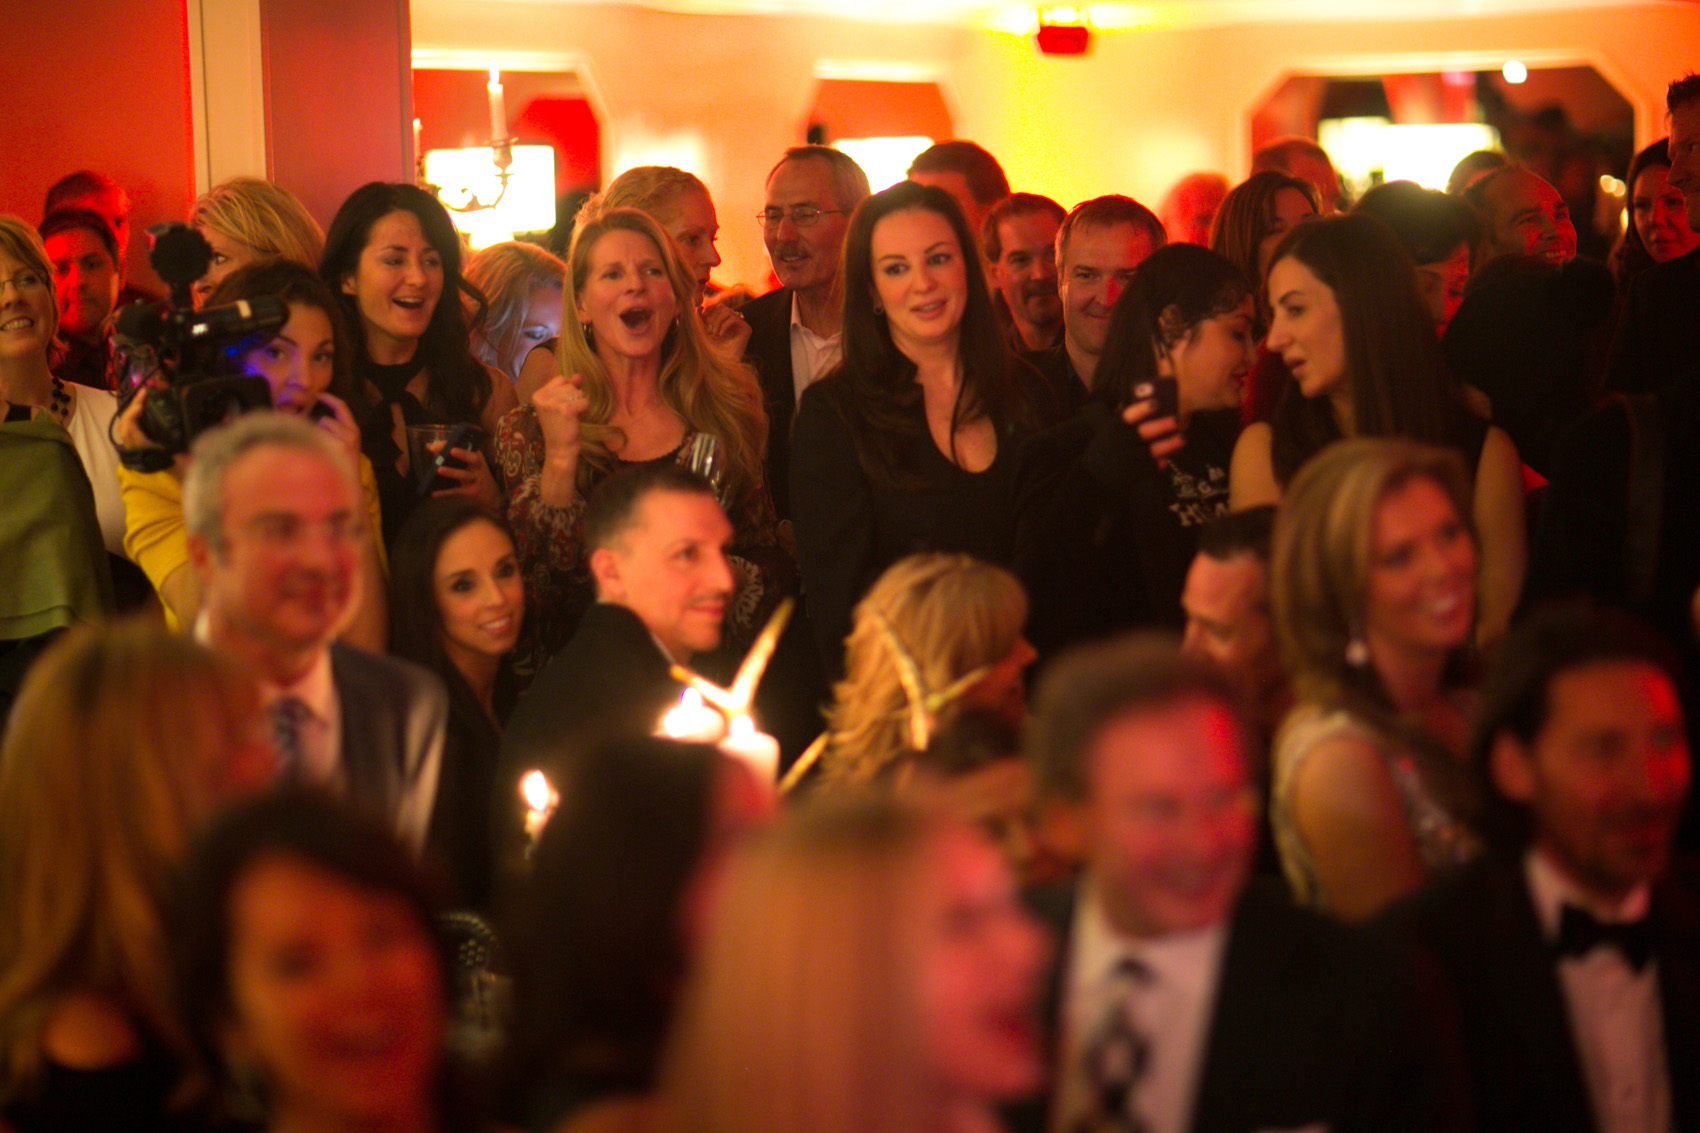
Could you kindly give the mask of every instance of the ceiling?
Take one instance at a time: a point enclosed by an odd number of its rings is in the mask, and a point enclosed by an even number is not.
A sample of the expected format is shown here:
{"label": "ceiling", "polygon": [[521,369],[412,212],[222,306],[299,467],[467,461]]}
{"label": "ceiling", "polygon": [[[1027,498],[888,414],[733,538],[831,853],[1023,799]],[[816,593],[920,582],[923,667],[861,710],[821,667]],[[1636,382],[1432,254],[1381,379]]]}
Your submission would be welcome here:
{"label": "ceiling", "polygon": [[[1544,13],[1581,8],[1676,6],[1697,0],[1372,0],[1171,0],[1088,3],[1082,4],[1092,25],[1104,30],[1156,27],[1191,27],[1247,23],[1278,23],[1378,19],[1427,19]],[[708,15],[771,15],[826,16],[886,23],[921,23],[976,27],[1026,34],[1034,25],[1039,4],[984,0],[530,0],[539,3],[611,3],[666,12]],[[1073,8],[1069,5],[1044,4],[1048,9]]]}

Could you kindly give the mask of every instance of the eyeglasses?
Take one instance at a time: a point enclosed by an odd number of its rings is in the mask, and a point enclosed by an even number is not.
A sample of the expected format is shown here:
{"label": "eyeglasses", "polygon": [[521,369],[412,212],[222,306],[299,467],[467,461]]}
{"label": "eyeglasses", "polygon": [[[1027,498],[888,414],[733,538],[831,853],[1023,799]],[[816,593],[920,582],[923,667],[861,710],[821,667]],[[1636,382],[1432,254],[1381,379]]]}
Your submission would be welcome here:
{"label": "eyeglasses", "polygon": [[763,228],[777,227],[788,215],[794,225],[800,228],[812,227],[824,215],[841,215],[844,210],[834,210],[820,209],[810,205],[800,205],[787,210],[776,208],[769,208],[757,215],[757,219]]}
{"label": "eyeglasses", "polygon": [[37,273],[26,270],[8,278],[0,278],[0,292],[3,292],[6,285],[11,284],[21,293],[46,286],[45,280]]}

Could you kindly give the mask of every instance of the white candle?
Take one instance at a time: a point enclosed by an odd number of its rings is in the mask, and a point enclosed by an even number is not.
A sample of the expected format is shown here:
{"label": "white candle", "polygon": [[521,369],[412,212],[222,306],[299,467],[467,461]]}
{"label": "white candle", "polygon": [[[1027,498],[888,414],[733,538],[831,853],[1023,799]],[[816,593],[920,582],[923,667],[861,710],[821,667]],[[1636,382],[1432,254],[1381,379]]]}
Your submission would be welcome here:
{"label": "white candle", "polygon": [[416,117],[413,121],[413,157],[416,162],[423,158],[422,141],[422,120]]}
{"label": "white candle", "polygon": [[492,66],[489,73],[488,93],[492,141],[500,141],[508,137],[503,85],[500,81],[500,73],[498,67]]}
{"label": "white candle", "polygon": [[772,736],[758,731],[752,718],[744,713],[731,719],[727,735],[719,744],[720,749],[729,756],[745,760],[763,783],[772,784],[777,780],[780,751],[778,741]]}
{"label": "white candle", "polygon": [[719,712],[705,705],[701,693],[693,688],[686,688],[682,695],[679,704],[665,713],[659,723],[657,734],[670,739],[711,743],[719,741],[725,734],[725,721]]}

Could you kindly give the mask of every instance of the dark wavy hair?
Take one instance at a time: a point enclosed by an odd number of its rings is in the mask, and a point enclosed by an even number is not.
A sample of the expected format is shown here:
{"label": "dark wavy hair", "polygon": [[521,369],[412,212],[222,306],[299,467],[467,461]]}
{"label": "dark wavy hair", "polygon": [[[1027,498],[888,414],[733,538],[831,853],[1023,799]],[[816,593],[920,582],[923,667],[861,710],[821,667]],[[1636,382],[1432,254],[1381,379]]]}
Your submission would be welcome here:
{"label": "dark wavy hair", "polygon": [[1157,377],[1157,350],[1167,350],[1187,338],[1201,321],[1233,310],[1253,291],[1248,277],[1226,257],[1194,244],[1169,244],[1155,250],[1141,263],[1113,307],[1102,354],[1093,379],[1093,396],[1119,408],[1130,403],[1134,386]]}
{"label": "dark wavy hair", "polygon": [[1473,251],[1479,237],[1479,222],[1475,214],[1458,199],[1410,181],[1383,182],[1367,191],[1350,212],[1371,215],[1384,223],[1400,241],[1418,265],[1437,263],[1452,255],[1460,244]]}
{"label": "dark wavy hair", "polygon": [[355,372],[359,376],[370,363],[363,322],[356,297],[342,292],[343,281],[357,273],[360,256],[368,243],[373,225],[392,212],[405,211],[415,216],[427,241],[442,259],[444,287],[419,344],[430,379],[424,401],[427,412],[443,420],[476,422],[492,391],[489,374],[471,352],[469,322],[460,296],[471,298],[474,309],[473,324],[479,321],[487,304],[484,297],[463,277],[461,244],[446,210],[432,195],[409,183],[370,182],[353,191],[339,208],[326,235],[320,275],[340,301],[356,349]]}
{"label": "dark wavy hair", "polygon": [[[485,713],[473,691],[445,651],[442,617],[435,597],[434,578],[442,546],[453,534],[476,523],[486,523],[503,534],[513,545],[515,536],[505,518],[487,511],[466,496],[442,496],[423,501],[401,526],[390,555],[389,609],[397,612],[390,625],[390,653],[428,668],[442,679],[449,693],[452,715],[481,720]],[[499,682],[497,701],[502,702],[505,681]]]}
{"label": "dark wavy hair", "polygon": [[1620,290],[1625,291],[1633,278],[1656,263],[1644,242],[1634,221],[1633,195],[1635,183],[1641,173],[1651,166],[1663,166],[1668,170],[1670,164],[1668,138],[1662,138],[1636,153],[1628,168],[1625,183],[1630,199],[1629,218],[1622,235],[1610,254],[1609,263]]}
{"label": "dark wavy hair", "polygon": [[[1432,316],[1421,298],[1413,260],[1389,229],[1371,216],[1351,214],[1307,220],[1290,231],[1271,256],[1271,267],[1293,257],[1330,289],[1339,309],[1355,436],[1398,436],[1435,445],[1453,446],[1455,423],[1461,408],[1456,383],[1445,365]],[[1272,421],[1272,462],[1278,483],[1284,486],[1307,459],[1343,435],[1327,398],[1306,398],[1295,381],[1285,390]]]}
{"label": "dark wavy hair", "polygon": [[[238,887],[259,865],[279,859],[299,863],[367,893],[400,899],[434,947],[440,974],[444,1018],[452,1016],[452,961],[437,919],[444,906],[435,879],[425,872],[377,814],[356,808],[315,788],[286,786],[229,809],[213,821],[194,843],[172,893],[173,963],[178,1001],[198,1054],[220,1080],[229,1083],[232,1070],[224,1055],[223,1034],[235,1013],[230,966],[234,944],[230,904]],[[434,1091],[445,1131],[468,1130],[473,1106],[459,1067],[446,1058]]]}
{"label": "dark wavy hair", "polygon": [[333,371],[329,392],[348,404],[356,421],[362,420],[370,406],[366,389],[354,379],[350,336],[342,307],[334,291],[310,268],[290,260],[272,258],[249,263],[229,273],[208,295],[203,306],[209,308],[273,295],[290,304],[299,304],[324,312],[331,323],[334,348]]}
{"label": "dark wavy hair", "polygon": [[1013,429],[1032,426],[1032,411],[1018,392],[1011,373],[1012,361],[1002,338],[984,272],[978,269],[977,243],[956,200],[940,188],[903,181],[871,196],[856,208],[847,231],[843,258],[844,280],[843,357],[833,374],[853,391],[852,439],[861,465],[873,481],[897,487],[909,487],[912,476],[899,465],[906,441],[926,431],[916,364],[899,350],[892,338],[885,314],[876,307],[871,243],[875,226],[887,216],[904,210],[923,209],[945,217],[957,239],[965,265],[967,300],[960,327],[959,351],[962,379],[952,417],[952,431],[976,419],[989,418],[1002,439]]}

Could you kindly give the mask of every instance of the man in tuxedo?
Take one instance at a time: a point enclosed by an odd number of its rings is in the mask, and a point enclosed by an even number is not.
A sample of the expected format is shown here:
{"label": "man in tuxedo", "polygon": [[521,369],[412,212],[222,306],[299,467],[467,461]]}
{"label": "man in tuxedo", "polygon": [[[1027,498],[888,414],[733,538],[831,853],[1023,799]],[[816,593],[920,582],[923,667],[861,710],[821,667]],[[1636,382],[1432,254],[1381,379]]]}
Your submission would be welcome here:
{"label": "man in tuxedo", "polygon": [[871,193],[866,175],[849,155],[830,147],[809,145],[789,149],[769,174],[762,220],[764,242],[780,287],[747,303],[739,312],[752,329],[743,359],[757,369],[769,422],[767,476],[772,497],[781,518],[789,517],[789,435],[793,412],[804,388],[839,361],[843,295],[838,276],[844,238],[853,209]]}
{"label": "man in tuxedo", "polygon": [[1251,776],[1249,732],[1238,710],[1235,684],[1207,659],[1184,654],[1167,638],[1146,636],[1078,650],[1059,659],[1039,686],[1030,743],[1044,795],[1057,802],[1085,850],[1086,869],[1076,886],[1037,898],[1059,932],[1053,1027],[1055,1081],[1050,1099],[1010,1117],[1023,1130],[1236,1133],[1274,1129],[1392,1130],[1422,1128],[1435,1093],[1421,1091],[1400,966],[1383,946],[1366,935],[1311,914],[1248,882],[1256,845],[1258,796]]}
{"label": "man in tuxedo", "polygon": [[320,783],[385,816],[414,850],[423,848],[437,792],[447,715],[447,696],[435,675],[408,663],[333,643],[358,604],[365,510],[352,462],[335,440],[297,417],[258,411],[204,433],[195,443],[182,495],[190,564],[205,583],[205,600],[194,633],[211,647],[247,665],[260,683],[285,777]]}
{"label": "man in tuxedo", "polygon": [[1417,941],[1436,970],[1459,1023],[1478,1128],[1510,1133],[1647,1133],[1700,1128],[1700,875],[1689,861],[1672,858],[1671,846],[1691,774],[1674,665],[1665,643],[1627,617],[1587,607],[1568,607],[1540,614],[1508,635],[1489,677],[1472,749],[1474,764],[1485,771],[1491,850],[1476,862],[1388,911],[1387,923]]}

